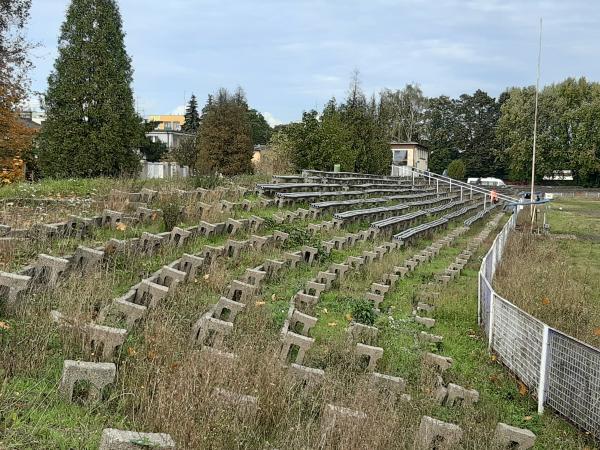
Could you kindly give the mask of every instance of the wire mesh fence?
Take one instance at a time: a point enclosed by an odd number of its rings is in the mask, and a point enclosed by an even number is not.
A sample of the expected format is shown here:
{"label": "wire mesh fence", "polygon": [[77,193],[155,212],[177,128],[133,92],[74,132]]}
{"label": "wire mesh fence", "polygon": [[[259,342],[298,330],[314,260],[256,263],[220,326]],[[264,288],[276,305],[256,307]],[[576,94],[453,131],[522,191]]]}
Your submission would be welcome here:
{"label": "wire mesh fence", "polygon": [[511,231],[515,228],[518,211],[511,218],[496,237],[490,249],[483,259],[479,273],[479,322],[488,337],[490,349],[496,352],[500,359],[529,389],[538,400],[538,411],[542,413],[545,405],[550,407],[596,437],[600,439],[600,350],[581,342],[546,325],[497,294],[492,287],[493,278]]}

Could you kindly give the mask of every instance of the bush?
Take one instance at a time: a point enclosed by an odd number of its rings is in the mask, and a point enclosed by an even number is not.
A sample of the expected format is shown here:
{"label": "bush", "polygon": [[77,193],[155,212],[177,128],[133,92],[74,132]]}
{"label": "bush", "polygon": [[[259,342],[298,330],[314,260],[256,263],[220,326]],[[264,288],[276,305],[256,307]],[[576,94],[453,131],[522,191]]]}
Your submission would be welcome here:
{"label": "bush", "polygon": [[376,317],[374,312],[372,303],[370,301],[362,299],[363,300],[354,300],[352,307],[352,312],[351,314],[354,321],[366,325],[373,325]]}
{"label": "bush", "polygon": [[465,164],[462,160],[458,159],[459,160],[454,160],[449,164],[448,169],[448,176],[457,180],[464,181],[466,177],[466,168]]}
{"label": "bush", "polygon": [[165,231],[170,231],[181,222],[183,215],[182,210],[182,206],[176,201],[170,201],[162,204],[160,208],[162,211],[163,225]]}

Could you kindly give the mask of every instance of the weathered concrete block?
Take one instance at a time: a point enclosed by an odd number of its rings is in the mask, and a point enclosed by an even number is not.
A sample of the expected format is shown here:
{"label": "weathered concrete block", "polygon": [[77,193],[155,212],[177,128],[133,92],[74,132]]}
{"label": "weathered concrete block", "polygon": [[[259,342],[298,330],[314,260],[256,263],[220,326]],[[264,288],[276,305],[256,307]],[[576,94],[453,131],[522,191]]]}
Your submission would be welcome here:
{"label": "weathered concrete block", "polygon": [[384,297],[383,295],[372,292],[369,292],[365,293],[365,299],[372,302],[375,309],[379,310],[379,308],[380,304],[384,301]]}
{"label": "weathered concrete block", "polygon": [[288,252],[284,252],[283,257],[284,261],[286,261],[292,269],[296,267],[297,267],[297,265],[303,261],[302,256],[299,252],[294,253]]}
{"label": "weathered concrete block", "polygon": [[111,359],[122,345],[127,337],[127,330],[123,329],[94,324],[87,324],[84,329],[86,338],[85,341],[87,349],[93,353],[101,352],[101,359],[106,360]]}
{"label": "weathered concrete block", "polygon": [[346,330],[353,342],[359,342],[370,345],[376,342],[379,331],[377,327],[371,326],[356,322],[352,321]]}
{"label": "weathered concrete block", "polygon": [[301,365],[295,363],[291,363],[288,370],[289,374],[301,382],[304,388],[315,388],[319,386],[323,381],[324,377],[324,372],[322,369],[312,368]]}
{"label": "weathered concrete block", "polygon": [[187,277],[187,273],[173,268],[169,266],[163,266],[158,275],[157,284],[165,286],[169,289],[169,294],[173,294],[177,288],[180,283],[184,283]]}
{"label": "weathered concrete block", "polygon": [[279,247],[283,246],[288,239],[290,234],[277,230],[276,229],[273,233],[273,237],[275,245]]}
{"label": "weathered concrete block", "polygon": [[305,287],[304,292],[309,295],[313,295],[314,296],[319,297],[322,292],[326,290],[326,285],[321,283],[313,282],[315,281],[307,281]]}
{"label": "weathered concrete block", "polygon": [[347,408],[330,404],[327,404],[322,414],[321,423],[321,434],[323,440],[330,438],[336,433],[342,433],[346,430],[358,427],[367,419],[367,415],[361,411],[357,411]]}
{"label": "weathered concrete block", "polygon": [[229,299],[225,297],[220,297],[220,298],[216,305],[214,310],[213,317],[224,321],[233,322],[238,314],[243,311],[246,305],[242,303]]}
{"label": "weathered concrete block", "polygon": [[403,395],[406,388],[406,381],[402,378],[384,374],[373,372],[370,376],[369,380],[372,387],[376,389],[390,399],[394,403]]}
{"label": "weathered concrete block", "polygon": [[534,446],[536,438],[535,434],[529,430],[515,427],[502,423],[498,423],[494,435],[494,443],[508,449],[516,449],[523,450],[528,449]]}
{"label": "weathered concrete block", "polygon": [[422,331],[421,331],[418,336],[420,341],[422,342],[435,343],[440,343],[443,341],[443,337],[441,336],[430,334],[426,332]]}
{"label": "weathered concrete block", "polygon": [[60,276],[68,269],[70,262],[69,260],[44,254],[39,254],[37,260],[34,265],[35,267],[35,273],[34,280],[39,283],[46,283],[50,286],[56,285]]}
{"label": "weathered concrete block", "polygon": [[447,391],[446,406],[468,406],[478,402],[479,398],[479,392],[475,390],[471,389],[467,389],[461,386],[451,383],[449,383],[447,387]]}
{"label": "weathered concrete block", "polygon": [[272,236],[263,236],[251,235],[249,239],[250,244],[255,250],[260,251],[264,249],[272,242],[273,238]]}
{"label": "weathered concrete block", "polygon": [[337,278],[337,274],[330,272],[326,272],[321,271],[317,275],[315,279],[316,282],[323,284],[325,284],[325,289],[327,290],[331,289],[332,286],[334,282]]}
{"label": "weathered concrete block", "polygon": [[310,295],[300,291],[294,295],[293,300],[295,305],[299,308],[305,310],[309,310],[317,304],[319,300],[319,296]]}
{"label": "weathered concrete block", "polygon": [[233,323],[217,319],[211,316],[212,312],[203,315],[192,327],[192,345],[207,345],[221,350],[224,346],[224,338],[233,331]]}
{"label": "weathered concrete block", "polygon": [[415,450],[443,450],[456,448],[462,437],[463,431],[459,426],[441,421],[424,415],[421,420],[420,426],[415,438],[414,445]]}
{"label": "weathered concrete block", "polygon": [[232,300],[242,303],[246,304],[254,299],[256,292],[256,287],[250,284],[242,282],[243,281],[233,280],[229,287],[227,297]]}
{"label": "weathered concrete block", "polygon": [[147,232],[143,232],[138,242],[137,250],[141,253],[147,255],[151,255],[157,252],[163,244],[165,240],[164,238],[158,235]]}
{"label": "weathered concrete block", "polygon": [[[284,363],[288,361],[298,363],[296,364],[301,364],[305,356],[306,351],[311,347],[314,342],[314,338],[312,338],[305,336],[286,330],[282,335],[282,344],[279,358]],[[298,349],[295,358],[293,356],[293,350]]]}
{"label": "weathered concrete block", "polygon": [[84,400],[99,400],[102,389],[109,384],[114,382],[116,374],[116,366],[112,363],[98,363],[81,361],[65,360],[61,379],[59,387],[59,391],[67,400],[72,401],[75,384],[79,381],[90,382],[90,388]]}
{"label": "weathered concrete block", "polygon": [[137,288],[133,302],[137,304],[152,308],[156,306],[158,302],[166,298],[169,294],[169,288],[165,286],[152,282],[146,279],[141,282]]}
{"label": "weathered concrete block", "polygon": [[367,345],[361,343],[357,343],[355,349],[355,354],[361,357],[366,357],[368,360],[368,364],[366,368],[367,371],[372,371],[376,370],[378,360],[382,357],[384,352],[383,348]]}
{"label": "weathered concrete block", "polygon": [[179,247],[185,245],[186,241],[190,239],[192,233],[191,232],[178,227],[174,227],[170,233],[169,241],[174,245]]}
{"label": "weathered concrete block", "polygon": [[337,277],[337,279],[341,281],[343,279],[344,275],[349,269],[350,267],[346,264],[335,264],[335,263],[330,265],[329,270],[330,272],[334,273]]}
{"label": "weathered concrete block", "polygon": [[376,283],[372,283],[371,286],[371,292],[384,296],[389,290],[390,286],[382,284]]}
{"label": "weathered concrete block", "polygon": [[123,221],[123,213],[116,211],[105,209],[102,214],[102,226],[111,226],[109,227],[114,228]]}
{"label": "weathered concrete block", "polygon": [[232,409],[245,418],[253,417],[257,414],[259,409],[257,397],[237,393],[221,388],[214,388],[212,392],[212,397],[215,402]]}
{"label": "weathered concrete block", "polygon": [[245,240],[246,241],[238,241],[230,239],[225,242],[225,255],[230,258],[238,258],[241,254],[241,253],[247,249],[249,245],[249,241]]}
{"label": "weathered concrete block", "polygon": [[185,272],[187,275],[186,280],[193,280],[197,276],[199,269],[200,271],[204,264],[204,259],[197,256],[184,253],[180,261],[179,266],[179,270]]}
{"label": "weathered concrete block", "polygon": [[144,433],[132,431],[126,431],[108,428],[103,430],[99,450],[140,450],[141,448],[150,447],[157,450],[176,450],[176,445],[170,435],[162,433]]}
{"label": "weathered concrete block", "polygon": [[263,270],[267,272],[267,277],[272,278],[278,275],[280,271],[284,269],[285,265],[284,261],[273,260],[268,258],[263,264]]}
{"label": "weathered concrete block", "polygon": [[432,366],[440,372],[444,372],[452,366],[453,362],[452,358],[439,355],[432,353],[426,353],[423,360],[424,364]]}
{"label": "weathered concrete block", "polygon": [[11,307],[15,305],[20,296],[29,288],[32,278],[29,276],[10,273],[0,271],[0,298],[5,298],[7,302],[7,306]]}
{"label": "weathered concrete block", "polygon": [[309,265],[312,265],[316,258],[318,253],[318,249],[313,247],[307,246],[303,246],[301,250],[301,252],[302,258],[305,263]]}
{"label": "weathered concrete block", "polygon": [[308,337],[311,328],[313,328],[316,324],[318,319],[317,318],[301,312],[296,309],[292,303],[288,316],[289,324],[289,328],[293,331]]}
{"label": "weathered concrete block", "polygon": [[435,324],[435,319],[425,317],[421,317],[416,315],[414,317],[415,322],[424,326],[428,328],[432,328]]}
{"label": "weathered concrete block", "polygon": [[244,281],[247,283],[259,288],[262,284],[267,276],[267,272],[262,270],[254,269],[246,269],[244,276]]}
{"label": "weathered concrete block", "polygon": [[70,268],[88,273],[97,269],[102,263],[104,256],[104,252],[102,251],[82,246],[78,246],[71,260]]}

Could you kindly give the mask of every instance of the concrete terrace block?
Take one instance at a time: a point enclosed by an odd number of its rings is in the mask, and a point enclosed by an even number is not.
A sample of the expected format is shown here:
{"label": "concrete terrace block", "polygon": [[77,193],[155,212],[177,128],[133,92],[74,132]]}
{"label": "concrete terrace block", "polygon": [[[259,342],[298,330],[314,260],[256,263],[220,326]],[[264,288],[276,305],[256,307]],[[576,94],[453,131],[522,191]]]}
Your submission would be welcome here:
{"label": "concrete terrace block", "polygon": [[325,373],[322,369],[312,368],[301,365],[300,364],[292,363],[288,369],[288,373],[302,383],[305,388],[313,388],[319,386],[323,381]]}
{"label": "concrete terrace block", "polygon": [[35,267],[35,275],[34,279],[39,282],[44,282],[53,287],[57,282],[59,277],[68,269],[70,262],[68,259],[55,257],[44,254],[39,254],[37,260],[34,265]]}
{"label": "concrete terrace block", "polygon": [[371,292],[381,295],[385,295],[389,290],[390,286],[382,284],[376,283],[372,283],[371,286]]}
{"label": "concrete terrace block", "polygon": [[329,272],[334,273],[340,281],[343,279],[344,275],[349,269],[349,265],[345,264],[339,264],[333,263],[335,264],[331,264],[329,268]]}
{"label": "concrete terrace block", "polygon": [[292,306],[291,308],[294,308],[290,317],[289,318],[289,326],[291,330],[297,330],[299,324],[302,326],[301,330],[298,330],[298,333],[308,337],[311,328],[313,328],[316,324],[318,319],[317,318],[301,312],[297,310]]}
{"label": "concrete terrace block", "polygon": [[392,402],[395,402],[404,392],[406,388],[406,382],[403,378],[374,372],[369,376],[369,381],[372,387],[383,393],[391,398]]}
{"label": "concrete terrace block", "polygon": [[230,285],[228,291],[227,297],[232,300],[245,304],[251,301],[256,293],[256,286],[237,280],[233,280]]}
{"label": "concrete terrace block", "polygon": [[433,343],[440,343],[443,341],[443,337],[427,333],[423,331],[421,331],[418,336],[420,341],[422,342]]}
{"label": "concrete terrace block", "polygon": [[478,402],[479,400],[479,392],[475,390],[471,389],[467,389],[458,385],[451,383],[449,383],[447,387],[447,391],[446,406],[468,406]]}
{"label": "concrete terrace block", "polygon": [[187,276],[186,272],[181,271],[173,268],[169,266],[163,266],[159,272],[157,280],[157,284],[165,286],[169,288],[169,293],[173,294],[179,283],[184,283]]}
{"label": "concrete terrace block", "polygon": [[217,319],[211,316],[212,312],[210,311],[201,317],[192,327],[192,344],[203,346],[205,345],[220,349],[224,347],[224,338],[233,331],[233,323]]}
{"label": "concrete terrace block", "polygon": [[191,232],[178,227],[174,227],[170,233],[169,240],[172,244],[179,247],[185,245],[185,242],[190,238],[192,234]]}
{"label": "concrete terrace block", "polygon": [[346,264],[348,264],[350,268],[354,269],[358,269],[359,268],[364,264],[365,264],[365,259],[364,257],[360,257],[348,256],[346,260]]}
{"label": "concrete terrace block", "polygon": [[273,237],[275,245],[279,247],[283,246],[288,239],[290,234],[277,230],[276,229],[273,233]]}
{"label": "concrete terrace block", "polygon": [[199,270],[203,267],[204,263],[204,259],[197,256],[184,253],[180,260],[178,270],[185,272],[188,280],[193,280],[197,275]]}
{"label": "concrete terrace block", "polygon": [[0,271],[0,298],[6,298],[7,301],[7,305],[12,306],[14,305],[22,293],[29,288],[32,277],[30,276],[9,273]]}
{"label": "concrete terrace block", "polygon": [[320,294],[324,291],[325,291],[327,286],[324,284],[312,281],[308,281],[305,286],[304,293],[318,297],[320,297]]}
{"label": "concrete terrace block", "polygon": [[367,251],[363,251],[362,256],[364,260],[365,264],[370,264],[373,262],[378,259],[378,254],[374,252]]}
{"label": "concrete terrace block", "polygon": [[349,325],[346,330],[347,333],[354,342],[360,342],[366,344],[371,344],[376,342],[379,330],[377,327],[371,326],[356,322],[352,321]]}
{"label": "concrete terrace block", "polygon": [[270,244],[273,239],[273,236],[263,236],[251,235],[249,239],[250,244],[255,250],[259,251],[261,250]]}
{"label": "concrete terrace block", "polygon": [[317,304],[319,300],[319,296],[310,295],[300,291],[294,295],[293,300],[294,304],[300,308],[304,310],[308,310],[312,308]]}
{"label": "concrete terrace block", "polygon": [[284,260],[289,263],[291,269],[292,268],[296,268],[298,264],[302,262],[303,258],[300,252],[292,253],[288,252],[284,252],[283,257]]}
{"label": "concrete terrace block", "polygon": [[145,279],[139,285],[136,290],[136,293],[133,302],[137,304],[152,308],[156,306],[158,302],[166,298],[169,294],[169,288],[167,287]]}
{"label": "concrete terrace block", "polygon": [[263,226],[265,221],[263,218],[253,215],[248,219],[248,226],[250,230],[256,232],[260,230]]}
{"label": "concrete terrace block", "polygon": [[463,431],[459,426],[441,421],[424,415],[421,420],[420,426],[415,438],[414,445],[414,450],[448,450],[456,448],[462,437]]}
{"label": "concrete terrace block", "polygon": [[426,353],[423,360],[424,364],[434,367],[438,372],[442,373],[448,369],[452,366],[453,362],[452,358],[443,356],[432,353]]}
{"label": "concrete terrace block", "polygon": [[90,352],[98,352],[101,348],[102,352],[101,359],[106,360],[112,358],[124,342],[127,336],[127,330],[123,329],[94,324],[89,324],[85,326],[86,344]]}
{"label": "concrete terrace block", "polygon": [[104,256],[104,251],[94,249],[82,246],[78,246],[71,260],[71,268],[85,272],[93,271],[98,268],[101,264],[103,260]]}
{"label": "concrete terrace block", "polygon": [[102,214],[102,226],[108,226],[114,229],[118,224],[122,222],[124,216],[122,212],[109,210],[110,209],[105,209]]}
{"label": "concrete terrace block", "polygon": [[268,275],[266,271],[255,269],[247,269],[244,275],[244,279],[246,283],[250,284],[259,289],[267,276]]}
{"label": "concrete terrace block", "polygon": [[238,314],[245,309],[245,304],[231,300],[225,297],[221,297],[215,306],[213,316],[218,319],[230,322],[234,322],[235,319]]}
{"label": "concrete terrace block", "polygon": [[529,430],[515,427],[502,423],[498,423],[494,435],[494,443],[507,449],[516,449],[523,450],[528,449],[534,446],[536,438],[535,434]]}
{"label": "concrete terrace block", "polygon": [[285,265],[284,261],[273,260],[268,258],[263,264],[263,268],[267,273],[267,277],[270,278],[277,276],[280,271],[284,269]]}
{"label": "concrete terrace block", "polygon": [[297,347],[298,351],[294,360],[289,362],[301,364],[305,356],[306,351],[312,346],[315,340],[312,338],[295,333],[287,330],[282,336],[282,343],[279,357],[282,362],[286,363],[292,356],[292,349]]}
{"label": "concrete terrace block", "polygon": [[257,397],[237,393],[221,388],[214,388],[212,392],[212,399],[223,406],[230,408],[245,417],[251,417],[256,415],[259,409]]}
{"label": "concrete terrace block", "polygon": [[365,299],[370,301],[373,303],[373,307],[378,310],[379,310],[380,305],[384,300],[385,299],[383,295],[372,292],[367,292],[365,295]]}
{"label": "concrete terrace block", "polygon": [[147,232],[143,232],[138,241],[137,250],[141,253],[147,255],[151,255],[158,251],[163,244],[165,240],[164,238],[158,235]]}
{"label": "concrete terrace block", "polygon": [[321,429],[322,439],[326,439],[328,435],[357,427],[364,423],[367,418],[366,414],[360,411],[356,411],[348,408],[327,404],[323,412],[321,419]]}
{"label": "concrete terrace block", "polygon": [[416,315],[414,317],[415,322],[426,327],[427,328],[431,328],[436,325],[435,324],[435,319],[425,317],[421,317]]}
{"label": "concrete terrace block", "polygon": [[315,279],[318,283],[325,284],[326,288],[324,289],[328,290],[331,289],[333,283],[337,278],[336,274],[331,272],[326,272],[320,271],[317,275]]}
{"label": "concrete terrace block", "polygon": [[125,319],[128,326],[132,326],[143,318],[147,312],[147,307],[132,302],[125,299],[126,298],[121,297],[113,301],[112,306],[117,311],[125,316]]}
{"label": "concrete terrace block", "polygon": [[62,375],[59,387],[59,393],[68,400],[72,401],[74,385],[79,381],[85,381],[89,382],[91,386],[87,396],[87,400],[99,400],[101,391],[106,386],[114,382],[116,374],[116,366],[112,363],[98,363],[81,361],[65,360],[64,362]]}
{"label": "concrete terrace block", "polygon": [[139,450],[148,447],[157,450],[176,450],[176,445],[170,435],[162,433],[144,433],[132,431],[126,431],[108,428],[103,430],[99,450]]}
{"label": "concrete terrace block", "polygon": [[383,348],[367,345],[361,343],[357,343],[355,349],[355,354],[361,357],[368,357],[368,362],[367,371],[374,371],[376,368],[378,360],[382,357],[384,352]]}
{"label": "concrete terrace block", "polygon": [[314,262],[316,258],[318,253],[318,249],[313,247],[307,246],[303,246],[301,250],[302,259],[306,264],[310,265]]}
{"label": "concrete terrace block", "polygon": [[225,232],[230,235],[233,235],[243,230],[243,225],[240,221],[230,218],[226,220],[225,227]]}

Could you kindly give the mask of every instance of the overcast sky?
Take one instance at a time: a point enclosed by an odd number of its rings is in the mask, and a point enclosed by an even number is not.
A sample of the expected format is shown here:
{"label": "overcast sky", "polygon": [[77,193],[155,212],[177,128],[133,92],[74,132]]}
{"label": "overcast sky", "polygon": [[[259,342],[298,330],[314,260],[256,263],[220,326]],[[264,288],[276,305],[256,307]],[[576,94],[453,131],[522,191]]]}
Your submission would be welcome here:
{"label": "overcast sky", "polygon": [[[592,80],[600,80],[600,1],[596,0],[471,0],[264,0],[119,0],[128,50],[133,62],[135,94],[139,112],[145,115],[171,113],[182,110],[186,99],[194,92],[202,105],[208,94],[222,86],[233,89],[239,85],[245,89],[250,105],[260,111],[273,123],[298,120],[303,110],[321,107],[331,96],[344,97],[353,69],[359,70],[363,88],[369,94],[385,87],[400,88],[408,82],[417,82],[428,96],[446,95],[457,96],[480,88],[495,96],[507,87],[535,84],[539,17],[544,17],[541,84],[559,81],[569,76],[585,76]],[[43,91],[55,58],[58,33],[70,0],[33,0],[29,33],[32,40],[41,44],[34,52],[33,89]]]}

